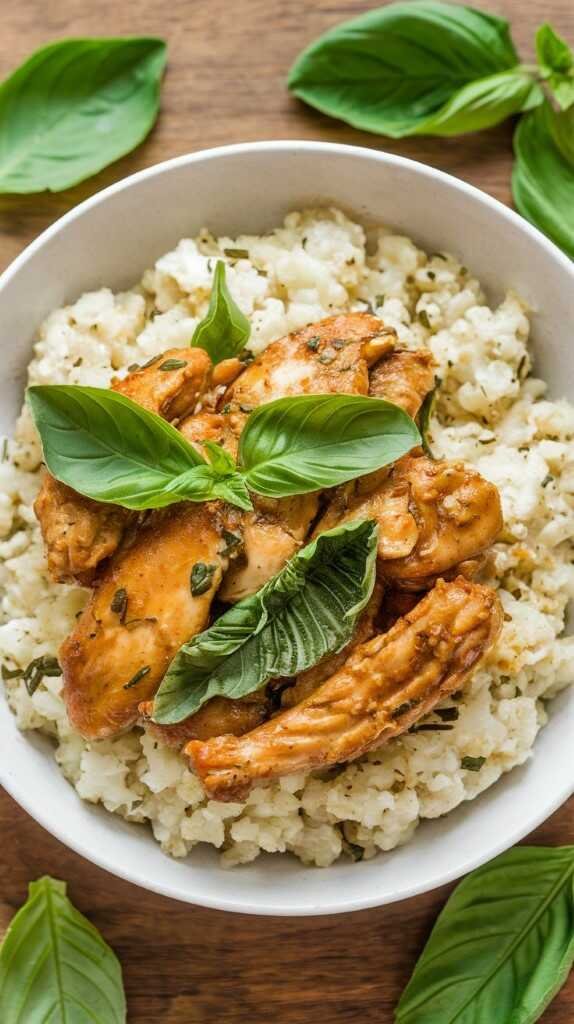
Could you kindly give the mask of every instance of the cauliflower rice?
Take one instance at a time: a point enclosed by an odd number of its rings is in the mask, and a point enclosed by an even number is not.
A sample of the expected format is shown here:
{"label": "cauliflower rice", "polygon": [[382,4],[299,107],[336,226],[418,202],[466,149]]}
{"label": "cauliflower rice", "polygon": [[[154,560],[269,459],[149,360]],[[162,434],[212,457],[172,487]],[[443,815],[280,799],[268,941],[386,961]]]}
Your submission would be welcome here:
{"label": "cauliflower rice", "polygon": [[[209,801],[181,755],[163,747],[140,726],[112,740],[88,742],[71,729],[61,697],[61,678],[45,678],[31,698],[20,679],[6,679],[8,699],[21,729],[38,729],[54,738],[56,760],[81,797],[133,822],[149,823],[166,853],[182,858],[199,842],[219,848],[224,866],[250,862],[262,852],[291,852],[307,864],[328,866],[344,851],[358,860],[407,842],[422,819],[437,817],[481,793],[505,772],[529,759],[537,732],[546,723],[545,702],[571,681],[574,637],[562,636],[567,601],[574,593],[574,407],[564,400],[546,401],[544,382],[529,376],[528,308],[512,293],[494,310],[486,304],[479,282],[449,254],[426,255],[408,239],[380,229],[367,243],[363,228],[335,209],[289,214],[283,226],[263,237],[213,238],[206,229],[195,239],[185,239],[144,274],[141,285],[121,295],[105,289],[83,295],[74,305],[53,312],[40,329],[29,371],[30,383],[70,383],[105,387],[114,373],[174,346],[185,346],[206,311],[216,256],[226,259],[229,288],[252,325],[251,350],[261,352],[273,339],[336,312],[371,309],[397,330],[402,345],[429,345],[439,365],[440,390],[430,432],[436,456],[467,460],[501,490],[506,530],[494,550],[491,584],[499,590],[505,614],[502,635],[494,651],[458,699],[459,716],[450,730],[407,734],[342,769],[292,776],[254,790],[244,804]],[[22,668],[39,655],[54,655],[88,596],[84,589],[53,584],[48,578],[40,533],[31,507],[41,480],[41,451],[25,410],[0,464],[0,659],[8,670]],[[485,759],[478,771],[462,768],[464,757]],[[225,251],[247,248],[249,260]]]}

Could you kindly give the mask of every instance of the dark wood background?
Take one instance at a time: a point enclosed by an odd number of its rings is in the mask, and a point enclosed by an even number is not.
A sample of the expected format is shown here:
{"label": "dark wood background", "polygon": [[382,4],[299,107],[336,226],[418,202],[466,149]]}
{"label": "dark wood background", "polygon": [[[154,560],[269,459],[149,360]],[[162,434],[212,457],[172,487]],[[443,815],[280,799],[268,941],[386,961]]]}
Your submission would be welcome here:
{"label": "dark wood background", "polygon": [[[60,845],[3,794],[0,798],[0,934],[25,896],[27,882],[47,872],[68,880],[72,898],[114,946],[123,964],[131,1024],[203,1024],[207,1022],[305,1024],[316,1018],[327,1024],[392,1024],[394,1006],[449,890],[445,889],[386,908],[342,916],[301,920],[252,918],[184,906],[144,892],[97,869]],[[325,29],[376,4],[359,0],[216,0],[100,0],[21,0],[3,4],[0,37],[0,78],[10,73],[34,48],[65,35],[156,34],[169,40],[169,60],[160,119],[150,138],[137,151],[75,189],[55,195],[0,197],[0,270],[33,238],[74,204],[121,177],[166,158],[210,146],[257,139],[300,138],[339,141],[399,152],[453,173],[510,203],[511,125],[466,138],[447,140],[420,139],[397,142],[363,134],[311,111],[288,96],[284,84],[288,67],[301,48]],[[532,57],[534,30],[547,19],[574,43],[574,6],[572,0],[484,0],[484,7],[511,18],[514,37],[524,58]],[[540,844],[574,844],[573,798],[528,840]],[[570,1024],[574,1018],[574,982],[572,978],[544,1016],[544,1024]]]}

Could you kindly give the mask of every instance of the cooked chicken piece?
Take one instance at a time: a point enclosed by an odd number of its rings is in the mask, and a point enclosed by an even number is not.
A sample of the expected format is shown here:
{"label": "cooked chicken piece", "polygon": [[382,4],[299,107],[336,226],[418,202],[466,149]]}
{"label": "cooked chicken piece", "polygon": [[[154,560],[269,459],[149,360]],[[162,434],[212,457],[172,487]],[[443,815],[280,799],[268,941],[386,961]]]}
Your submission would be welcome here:
{"label": "cooked chicken piece", "polygon": [[343,491],[339,492],[316,529],[317,534],[338,524],[360,518],[374,518],[379,522],[378,571],[381,578],[399,588],[416,590],[427,589],[435,579],[451,572],[462,563],[477,559],[495,540],[503,525],[499,494],[496,487],[487,481],[476,471],[460,462],[435,461],[417,453],[406,456],[396,463],[386,480],[369,495],[353,497]]}
{"label": "cooked chicken piece", "polygon": [[262,691],[243,698],[233,699],[222,697],[214,697],[201,707],[197,712],[178,724],[165,726],[151,722],[150,717],[153,712],[153,701],[142,702],[139,707],[139,711],[145,721],[148,731],[159,739],[162,743],[175,749],[180,749],[191,739],[203,740],[218,735],[227,734],[239,736],[255,728],[267,719],[271,709],[271,704],[266,692]]}
{"label": "cooked chicken piece", "polygon": [[429,349],[410,350],[396,348],[387,358],[383,358],[371,371],[369,377],[369,396],[383,398],[400,406],[412,417],[416,416],[425,397],[433,388],[435,379],[434,372],[436,364]]}
{"label": "cooked chicken piece", "polygon": [[396,341],[396,332],[376,317],[367,313],[350,313],[329,317],[271,343],[258,359],[248,367],[226,394],[224,403],[230,406],[230,413],[247,412],[259,405],[287,395],[337,393],[366,395],[369,390],[369,368],[393,349]]}
{"label": "cooked chicken piece", "polygon": [[[329,393],[367,394],[369,384],[368,369],[393,349],[397,333],[371,314],[355,313],[329,317],[272,343],[244,372],[228,390],[222,400],[221,408],[226,411],[225,444],[230,450],[237,446],[239,436],[249,412],[258,405],[286,396]],[[235,602],[255,591],[280,570],[301,545],[318,510],[318,495],[309,494],[280,500],[253,495],[255,512],[245,517],[243,555],[232,565],[224,580],[220,595],[223,601]]]}
{"label": "cooked chicken piece", "polygon": [[116,550],[128,526],[138,521],[136,514],[118,506],[101,504],[81,495],[47,473],[34,504],[34,511],[40,523],[46,551],[50,575],[57,582],[77,581],[85,585],[89,584],[98,565]]}
{"label": "cooked chicken piece", "polygon": [[347,762],[405,731],[446,696],[461,688],[495,641],[503,618],[496,592],[462,578],[450,583],[439,581],[433,590],[386,634],[379,635],[357,648],[342,668],[303,702],[241,737],[223,736],[204,741],[192,740],[185,749],[210,798],[224,801],[245,799],[254,783],[306,770]]}
{"label": "cooked chicken piece", "polygon": [[170,421],[189,415],[195,407],[198,401],[212,386],[212,364],[208,355],[203,349],[187,347],[183,349],[170,349],[143,366],[135,369],[124,378],[113,378],[111,385],[112,390],[122,394],[146,409],[157,414]]}
{"label": "cooked chicken piece", "polygon": [[[50,575],[58,582],[77,581],[88,586],[102,560],[110,557],[119,545],[126,529],[139,521],[139,515],[121,507],[95,502],[79,494],[47,474],[33,508],[40,523],[46,550]],[[201,348],[168,350],[150,365],[137,369],[122,380],[116,378],[112,383],[112,389],[130,398],[143,407],[168,419],[184,416],[192,410],[200,397],[210,386],[211,360]]]}
{"label": "cooked chicken piece", "polygon": [[216,502],[203,504],[181,504],[156,514],[138,533],[133,543],[117,552],[100,578],[90,599],[71,634],[59,650],[64,679],[64,694],[71,723],[85,738],[94,739],[109,736],[129,726],[136,720],[139,702],[152,698],[172,658],[183,643],[207,626],[211,602],[229,562],[224,531],[236,531],[238,516],[235,510]]}

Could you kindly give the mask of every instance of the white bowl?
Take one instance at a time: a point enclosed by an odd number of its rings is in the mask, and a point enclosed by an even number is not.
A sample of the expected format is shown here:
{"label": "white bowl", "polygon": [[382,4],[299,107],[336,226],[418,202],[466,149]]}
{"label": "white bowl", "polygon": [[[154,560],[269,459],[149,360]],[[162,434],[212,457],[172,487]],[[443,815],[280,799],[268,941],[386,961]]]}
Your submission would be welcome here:
{"label": "white bowl", "polygon": [[[9,432],[21,404],[24,375],[35,330],[47,312],[102,284],[123,289],[138,280],[143,270],[184,236],[195,234],[204,224],[219,233],[262,232],[277,224],[287,211],[314,204],[340,206],[367,224],[384,222],[415,238],[424,248],[453,250],[480,277],[493,301],[512,286],[537,310],[534,323],[537,369],[550,384],[554,395],[574,397],[574,345],[574,268],[564,255],[528,223],[490,197],[445,174],[403,158],[347,146],[302,142],[266,142],[220,148],[178,158],[137,174],[109,188],[75,208],[29,246],[0,279],[0,319],[4,341],[0,431]],[[423,823],[409,845],[361,864],[339,863],[323,870],[305,867],[290,857],[262,857],[250,866],[224,872],[213,852],[194,850],[185,862],[169,859],[144,827],[132,825],[82,801],[59,773],[48,742],[33,733],[20,734],[5,703],[0,704],[1,781],[9,792],[37,821],[68,846],[100,866],[143,887],[185,901],[214,908],[258,914],[303,915],[341,912],[376,906],[424,892],[456,878],[514,844],[544,820],[574,791],[574,762],[570,745],[574,730],[574,688],[550,704],[550,720],[537,739],[532,759],[522,768],[514,770],[488,792],[440,820]]]}

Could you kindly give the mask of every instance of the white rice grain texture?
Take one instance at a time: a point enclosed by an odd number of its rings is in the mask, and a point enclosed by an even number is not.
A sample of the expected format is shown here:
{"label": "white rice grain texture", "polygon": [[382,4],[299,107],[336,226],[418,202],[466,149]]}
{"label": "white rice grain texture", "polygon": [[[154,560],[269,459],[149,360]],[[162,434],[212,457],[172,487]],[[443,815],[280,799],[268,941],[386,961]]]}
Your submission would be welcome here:
{"label": "white rice grain texture", "polygon": [[[572,680],[574,639],[563,635],[566,604],[574,592],[574,407],[564,400],[545,400],[545,383],[529,376],[528,311],[517,296],[509,293],[500,306],[491,310],[471,273],[448,254],[425,255],[411,240],[380,230],[368,249],[363,228],[335,209],[290,214],[283,225],[264,237],[213,238],[208,231],[182,242],[144,275],[140,286],[120,295],[105,289],[84,295],[73,305],[53,312],[40,329],[28,375],[33,383],[67,382],[105,387],[114,373],[174,346],[186,345],[207,307],[215,259],[225,259],[230,291],[252,324],[251,348],[257,353],[287,332],[339,311],[371,309],[396,329],[403,345],[430,347],[439,364],[440,396],[430,430],[435,455],[466,460],[500,488],[506,529],[496,546],[491,584],[499,589],[506,618],[496,649],[456,703],[460,715],[450,731],[416,733],[402,737],[345,768],[290,777],[255,790],[243,804],[210,802],[181,757],[138,728],[113,740],[86,742],[71,729],[60,694],[61,679],[47,677],[31,698],[18,678],[6,681],[8,698],[22,730],[39,729],[53,738],[56,760],[80,796],[130,820],[147,824],[165,851],[182,858],[199,842],[215,846],[225,867],[251,862],[262,852],[295,854],[303,863],[327,867],[344,852],[359,860],[408,842],[422,819],[438,817],[480,794],[505,772],[527,760],[545,718],[544,703]],[[86,591],[49,582],[32,504],[41,479],[40,449],[26,411],[0,465],[0,658],[8,669],[24,668],[36,656],[55,653],[86,599]],[[478,772],[461,768],[464,756],[486,759]],[[225,249],[248,249],[249,259],[228,258]]]}

